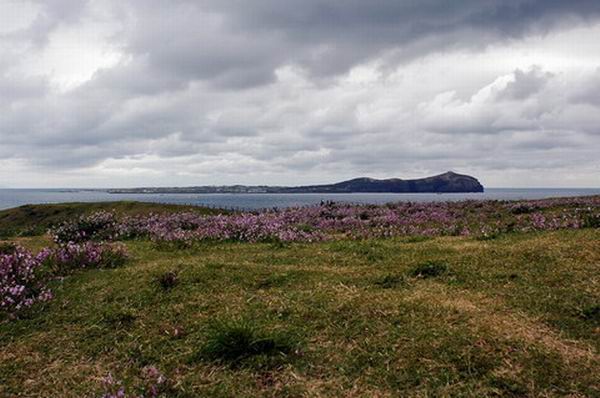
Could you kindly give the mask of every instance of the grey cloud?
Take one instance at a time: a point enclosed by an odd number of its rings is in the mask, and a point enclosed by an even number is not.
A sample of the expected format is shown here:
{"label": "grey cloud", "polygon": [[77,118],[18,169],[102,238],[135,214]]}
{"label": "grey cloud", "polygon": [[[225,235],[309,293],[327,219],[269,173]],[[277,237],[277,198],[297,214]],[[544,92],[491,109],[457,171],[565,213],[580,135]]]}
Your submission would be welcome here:
{"label": "grey cloud", "polygon": [[[97,71],[90,81],[68,91],[53,91],[48,77],[17,79],[0,67],[0,158],[18,158],[39,169],[84,170],[107,164],[141,164],[158,172],[209,176],[212,163],[216,174],[285,173],[289,171],[345,176],[375,172],[383,176],[401,176],[418,166],[427,170],[498,167],[560,167],[585,161],[588,168],[598,164],[591,154],[600,149],[599,124],[598,74],[575,77],[577,84],[565,83],[560,75],[545,67],[512,70],[507,84],[477,81],[478,89],[465,96],[455,93],[467,90],[458,83],[454,93],[439,89],[430,80],[412,84],[389,77],[414,61],[431,62],[426,56],[480,50],[491,44],[505,43],[535,34],[544,34],[563,25],[574,26],[596,19],[600,8],[598,1],[471,0],[459,2],[427,1],[329,1],[311,0],[283,2],[278,0],[230,1],[122,1],[113,1],[115,18],[122,18],[123,26],[112,40],[124,55],[116,65]],[[76,22],[93,11],[89,4],[64,0],[44,3],[39,25],[26,33],[40,46],[57,25]],[[346,71],[370,61],[386,73],[363,85],[347,79]],[[455,79],[469,80],[468,70]],[[19,69],[17,59],[11,69]]]}
{"label": "grey cloud", "polygon": [[543,72],[540,67],[533,67],[528,71],[524,71],[517,69],[514,73],[514,81],[509,82],[504,90],[499,94],[500,98],[523,100],[539,92],[553,76],[553,74],[548,72]]}
{"label": "grey cloud", "polygon": [[130,6],[136,17],[135,27],[128,29],[122,38],[128,51],[135,57],[145,57],[157,74],[188,80],[208,80],[221,87],[242,88],[273,82],[275,68],[290,64],[304,67],[315,77],[326,77],[345,72],[358,63],[390,53],[397,54],[390,59],[411,59],[433,51],[449,48],[479,49],[497,41],[517,38],[531,32],[544,33],[557,24],[582,22],[600,16],[600,4],[593,1],[467,0],[451,3],[440,1],[403,2],[394,0],[352,1],[301,0],[296,1],[259,0],[255,1],[176,1],[166,8],[162,2],[131,1]]}
{"label": "grey cloud", "polygon": [[32,2],[39,6],[40,10],[29,27],[0,36],[0,40],[6,40],[29,43],[35,47],[44,47],[48,42],[50,34],[61,25],[73,24],[79,20],[85,13],[91,0],[35,0]]}
{"label": "grey cloud", "polygon": [[[301,0],[293,2],[283,2],[276,0],[259,0],[251,3],[240,0],[231,2],[211,1],[211,10],[221,10],[234,27],[271,33],[278,36],[282,36],[298,48],[297,54],[288,54],[288,58],[321,73],[342,72],[360,60],[371,57],[391,48],[406,48],[413,44],[424,43],[424,51],[429,51],[447,46],[456,47],[458,42],[463,47],[486,45],[492,41],[519,37],[531,31],[543,32],[555,25],[572,18],[586,20],[596,18],[600,12],[600,4],[594,1],[578,1],[568,2],[557,0],[545,1],[465,0],[457,2],[376,0],[367,2],[356,0],[347,1]],[[422,55],[415,48],[411,55]]]}
{"label": "grey cloud", "polygon": [[583,82],[579,82],[571,89],[571,93],[569,94],[570,100],[577,103],[593,105],[594,106],[600,106],[600,66],[596,71],[593,76]]}
{"label": "grey cloud", "polygon": [[49,89],[48,81],[45,77],[26,78],[19,76],[0,75],[0,105],[3,102],[8,103],[12,103],[29,99],[43,97],[48,93]]}

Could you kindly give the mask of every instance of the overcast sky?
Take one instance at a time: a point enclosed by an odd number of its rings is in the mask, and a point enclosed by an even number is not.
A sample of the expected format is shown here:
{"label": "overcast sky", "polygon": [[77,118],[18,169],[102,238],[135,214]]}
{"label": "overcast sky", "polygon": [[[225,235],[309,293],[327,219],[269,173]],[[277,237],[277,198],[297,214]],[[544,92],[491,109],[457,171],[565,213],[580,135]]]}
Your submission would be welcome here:
{"label": "overcast sky", "polygon": [[0,0],[0,187],[104,187],[233,184],[284,184],[325,183],[359,176],[413,178],[451,170],[474,175],[487,187],[600,187],[600,1],[596,0],[204,0]]}

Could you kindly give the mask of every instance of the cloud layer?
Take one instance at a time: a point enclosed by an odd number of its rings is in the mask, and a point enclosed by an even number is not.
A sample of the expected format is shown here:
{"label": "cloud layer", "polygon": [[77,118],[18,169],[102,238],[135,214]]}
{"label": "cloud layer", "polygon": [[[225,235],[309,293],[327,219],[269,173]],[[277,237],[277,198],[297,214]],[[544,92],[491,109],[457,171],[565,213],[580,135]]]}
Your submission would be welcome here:
{"label": "cloud layer", "polygon": [[0,4],[0,126],[0,184],[8,186],[118,186],[244,183],[316,183],[363,175],[379,177],[416,177],[449,169],[474,174],[488,186],[600,186],[600,42],[600,4],[596,1],[460,1],[344,1],[173,1],[166,3],[158,0],[98,1],[53,0]]}

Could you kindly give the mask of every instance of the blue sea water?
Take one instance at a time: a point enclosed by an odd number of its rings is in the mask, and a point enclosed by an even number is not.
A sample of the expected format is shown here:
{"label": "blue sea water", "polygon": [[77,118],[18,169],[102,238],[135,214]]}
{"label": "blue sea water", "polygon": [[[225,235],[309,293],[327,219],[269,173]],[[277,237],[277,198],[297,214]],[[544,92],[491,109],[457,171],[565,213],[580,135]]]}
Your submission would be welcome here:
{"label": "blue sea water", "polygon": [[279,207],[302,206],[316,204],[325,201],[378,204],[407,201],[417,202],[454,201],[469,199],[475,199],[482,200],[486,199],[503,200],[536,199],[559,197],[600,195],[600,188],[583,188],[579,189],[565,188],[489,188],[483,193],[423,194],[356,193],[350,194],[110,194],[101,190],[51,189],[0,189],[0,210],[28,204],[75,202],[99,202],[124,200],[163,203],[199,205],[212,207],[242,209],[259,209]]}

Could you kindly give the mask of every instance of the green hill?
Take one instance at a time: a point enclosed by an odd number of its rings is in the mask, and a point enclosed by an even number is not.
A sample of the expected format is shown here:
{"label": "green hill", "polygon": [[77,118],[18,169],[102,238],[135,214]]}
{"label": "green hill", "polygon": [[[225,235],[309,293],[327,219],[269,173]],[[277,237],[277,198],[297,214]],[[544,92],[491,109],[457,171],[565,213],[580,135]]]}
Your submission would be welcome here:
{"label": "green hill", "polygon": [[25,205],[15,208],[0,211],[0,237],[7,237],[19,235],[42,235],[49,227],[80,216],[91,214],[98,211],[113,211],[121,216],[132,215],[140,215],[152,213],[169,213],[187,211],[203,214],[220,214],[229,213],[229,210],[215,209],[197,206],[165,204],[128,201],[121,201],[117,202],[77,203]]}
{"label": "green hill", "polygon": [[[600,395],[600,291],[598,287],[600,271],[600,228],[588,228],[541,232],[515,232],[490,236],[400,237],[381,239],[345,239],[308,243],[279,243],[201,242],[188,248],[167,247],[142,238],[124,241],[130,258],[119,268],[78,270],[49,282],[55,298],[35,306],[17,318],[0,323],[0,397],[99,397],[124,387],[128,398],[156,389],[161,397],[494,397],[592,397]],[[94,210],[115,208],[120,214],[181,209],[164,205],[114,204],[76,204],[28,207],[2,212],[5,225],[12,220],[20,226],[45,225]],[[34,251],[49,243],[46,236],[10,238]],[[214,210],[189,208],[203,213]]]}

